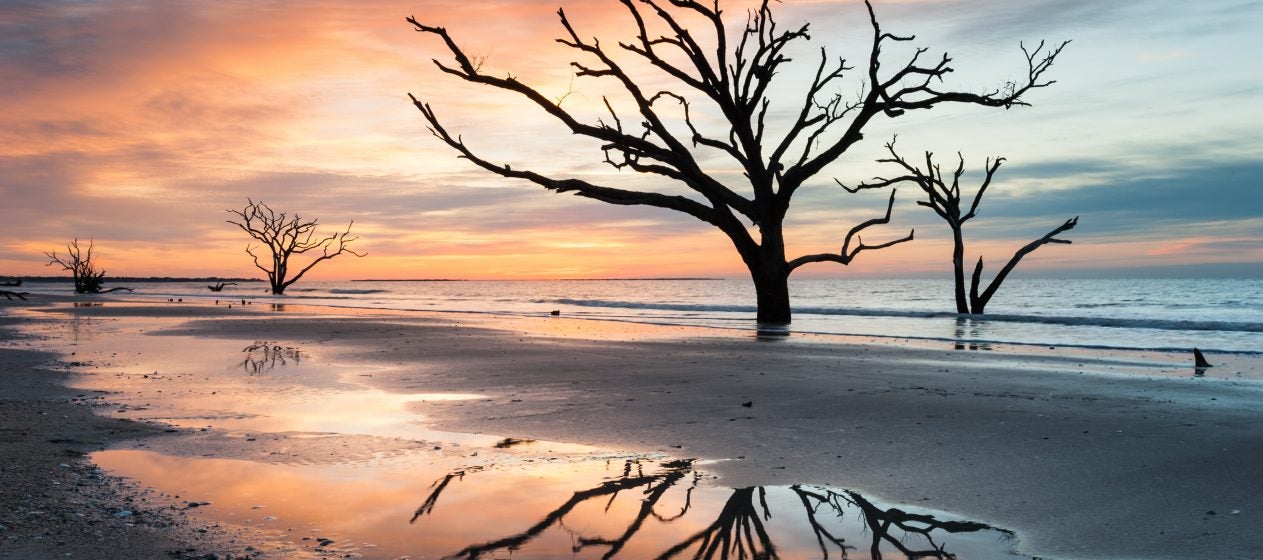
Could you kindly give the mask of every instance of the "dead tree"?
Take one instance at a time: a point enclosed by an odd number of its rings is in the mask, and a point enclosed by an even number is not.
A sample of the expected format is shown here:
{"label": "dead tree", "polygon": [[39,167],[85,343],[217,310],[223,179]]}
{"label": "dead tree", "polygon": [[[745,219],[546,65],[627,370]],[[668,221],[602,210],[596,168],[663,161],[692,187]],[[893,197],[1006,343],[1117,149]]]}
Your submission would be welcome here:
{"label": "dead tree", "polygon": [[132,288],[125,287],[103,288],[105,274],[104,270],[97,271],[93,256],[94,242],[90,240],[86,250],[82,250],[76,238],[66,246],[67,254],[63,256],[59,256],[56,251],[44,253],[50,260],[45,266],[60,265],[63,269],[71,272],[77,294],[99,294],[117,291],[133,291]]}
{"label": "dead tree", "polygon": [[1074,228],[1077,224],[1078,217],[1073,218],[1019,249],[980,293],[979,291],[983,269],[983,256],[979,257],[972,273],[969,290],[966,297],[964,262],[965,255],[964,224],[976,216],[983,196],[992,181],[994,174],[1005,160],[1001,157],[987,159],[984,166],[985,176],[966,210],[961,205],[960,179],[965,173],[964,157],[958,153],[958,165],[951,175],[950,184],[944,179],[941,167],[934,163],[932,152],[925,152],[925,170],[910,163],[899,155],[893,140],[885,145],[891,157],[878,160],[879,163],[897,164],[905,174],[891,178],[876,177],[873,182],[859,184],[853,188],[842,186],[852,193],[862,189],[879,188],[906,182],[915,183],[927,197],[917,201],[918,205],[929,207],[949,225],[953,235],[953,252],[952,256],[955,300],[958,314],[983,314],[986,306],[1005,279],[1024,257],[1045,244],[1071,244],[1070,240],[1056,238],[1057,235]]}
{"label": "dead tree", "polygon": [[[810,41],[808,26],[779,28],[767,0],[746,16],[746,25],[731,36],[717,0],[619,0],[628,13],[632,38],[611,44],[587,38],[574,28],[563,10],[557,11],[564,34],[558,41],[584,59],[570,63],[576,77],[616,81],[618,99],[602,98],[609,116],[584,118],[561,106],[565,98],[553,99],[510,75],[498,76],[483,71],[484,60],[467,54],[445,28],[406,18],[415,30],[440,37],[453,63],[433,61],[439,70],[471,83],[517,94],[577,135],[597,142],[608,165],[653,176],[657,182],[678,187],[681,194],[623,189],[595,183],[589,178],[514,168],[482,156],[446,127],[432,106],[409,94],[434,136],[476,165],[499,176],[530,181],[558,193],[568,193],[616,205],[644,205],[678,211],[716,227],[727,235],[748,269],[756,289],[759,323],[789,324],[791,316],[787,277],[798,267],[815,262],[850,264],[858,254],[911,240],[913,235],[869,245],[858,234],[869,226],[887,223],[890,215],[855,226],[843,238],[840,251],[786,258],[783,225],[794,194],[863,138],[863,129],[876,117],[892,118],[950,103],[1007,108],[1025,104],[1025,93],[1054,83],[1041,78],[1067,43],[1046,50],[1042,42],[1033,51],[1022,47],[1026,68],[1019,79],[982,93],[939,88],[943,77],[953,71],[949,56],[923,62],[923,47],[889,69],[883,48],[915,39],[883,31],[867,0],[872,41],[870,53],[857,74],[859,83],[843,86],[856,67],[821,50],[812,78],[802,82],[799,93],[788,94],[790,83],[772,86],[777,74],[784,74],[795,44]],[[733,190],[715,170],[718,166],[702,158],[718,153],[742,171],[744,188]],[[794,104],[787,122],[771,122],[787,102]],[[675,84],[675,90],[646,89],[665,78]],[[859,90],[853,100],[839,92]],[[656,69],[632,73],[634,65]],[[702,122],[721,122],[708,130]]]}
{"label": "dead tree", "polygon": [[[237,226],[266,247],[270,258],[270,265],[263,264],[257,247],[247,244],[246,251],[253,259],[254,265],[267,275],[273,294],[279,295],[318,264],[345,253],[360,257],[366,256],[348,247],[359,238],[349,236],[353,222],[349,223],[345,231],[322,237],[316,235],[318,219],[303,219],[297,214],[290,216],[284,212],[276,212],[264,203],[248,199],[247,205],[241,210],[226,210],[240,219],[226,221]],[[291,276],[290,259],[296,255],[303,255],[318,250],[320,254]]]}

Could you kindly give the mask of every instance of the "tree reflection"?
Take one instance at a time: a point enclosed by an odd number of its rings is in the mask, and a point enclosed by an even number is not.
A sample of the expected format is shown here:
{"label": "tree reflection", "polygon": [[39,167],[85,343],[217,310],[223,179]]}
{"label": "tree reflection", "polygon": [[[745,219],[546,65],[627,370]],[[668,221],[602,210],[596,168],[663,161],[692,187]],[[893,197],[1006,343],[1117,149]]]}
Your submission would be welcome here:
{"label": "tree reflection", "polygon": [[[957,350],[982,350],[987,351],[992,350],[991,344],[986,342],[978,342],[979,339],[983,338],[985,325],[984,320],[976,320],[963,316],[957,316],[955,324],[955,338],[956,340],[954,348]],[[965,341],[969,341],[967,345]]]}
{"label": "tree reflection", "polygon": [[[994,530],[1008,537],[1012,536],[1011,532],[978,522],[939,520],[931,515],[906,512],[898,508],[883,509],[854,491],[841,491],[819,488],[805,488],[797,485],[790,487],[801,499],[813,530],[819,540],[824,558],[829,556],[824,540],[825,536],[842,549],[845,559],[845,548],[839,539],[835,540],[816,519],[815,513],[827,504],[840,520],[849,506],[858,509],[871,536],[870,557],[875,560],[882,559],[881,544],[888,543],[909,559],[929,558],[942,559],[955,559],[955,555],[946,551],[943,545],[936,542],[933,533],[939,531],[955,534]],[[922,541],[930,548],[918,550],[910,548],[912,542]],[[898,538],[891,533],[895,529],[901,530],[903,538]]]}
{"label": "tree reflection", "polygon": [[279,366],[285,366],[292,363],[296,365],[300,363],[302,358],[300,350],[295,347],[282,346],[265,341],[259,341],[244,348],[243,352],[247,354],[241,364],[242,369],[251,374],[265,373]]}
{"label": "tree reflection", "polygon": [[[656,464],[647,460],[627,460],[621,475],[577,492],[524,531],[465,548],[445,558],[470,560],[514,553],[552,528],[565,530],[572,536],[570,554],[576,555],[586,549],[604,548],[601,558],[615,558],[647,524],[669,525],[693,512],[713,511],[709,506],[693,504],[701,475],[693,470],[693,460],[679,460]],[[943,535],[993,530],[1008,538],[1012,533],[981,523],[938,519],[931,515],[880,507],[855,492],[795,484],[787,489],[802,509],[777,510],[782,527],[786,522],[809,529],[822,558],[846,558],[859,548],[846,542],[844,518],[862,526],[850,529],[848,535],[864,534],[869,559],[880,560],[893,549],[897,558],[946,560],[956,558],[941,541]],[[712,520],[700,530],[694,530],[699,513],[694,513],[690,523],[681,522],[680,530],[694,531],[679,540],[670,536],[653,545],[662,547],[657,559],[730,560],[769,560],[781,558],[770,525],[778,506],[782,509],[795,500],[768,501],[769,487],[733,488]],[[604,502],[602,515],[615,515],[614,502],[623,494],[632,494],[640,502],[630,520],[612,537],[586,535],[573,528],[592,524],[568,519],[579,506],[590,501]],[[434,512],[439,496],[455,481],[478,468],[454,471],[435,481],[430,492],[411,518],[411,524]],[[673,500],[664,499],[672,488],[684,491],[678,506],[663,512]],[[785,487],[770,487],[773,492],[786,492]]]}

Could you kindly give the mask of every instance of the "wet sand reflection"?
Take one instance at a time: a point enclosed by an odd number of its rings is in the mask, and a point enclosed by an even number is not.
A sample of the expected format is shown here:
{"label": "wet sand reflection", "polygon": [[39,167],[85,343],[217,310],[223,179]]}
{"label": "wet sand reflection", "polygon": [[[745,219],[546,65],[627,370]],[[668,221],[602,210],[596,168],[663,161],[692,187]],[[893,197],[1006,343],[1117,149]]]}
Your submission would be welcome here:
{"label": "wet sand reflection", "polygon": [[197,509],[196,515],[271,531],[276,538],[322,552],[354,555],[361,558],[438,557],[457,559],[526,558],[764,558],[966,558],[975,559],[1010,558],[1011,534],[984,524],[950,519],[939,512],[886,507],[850,491],[807,485],[735,488],[719,487],[691,461],[601,456],[551,458],[529,453],[501,451],[490,445],[478,450],[495,458],[479,465],[455,466],[468,458],[420,453],[379,464],[275,465],[236,460],[170,457],[147,451],[124,450],[99,452],[92,457],[100,466],[187,501],[212,502]]}

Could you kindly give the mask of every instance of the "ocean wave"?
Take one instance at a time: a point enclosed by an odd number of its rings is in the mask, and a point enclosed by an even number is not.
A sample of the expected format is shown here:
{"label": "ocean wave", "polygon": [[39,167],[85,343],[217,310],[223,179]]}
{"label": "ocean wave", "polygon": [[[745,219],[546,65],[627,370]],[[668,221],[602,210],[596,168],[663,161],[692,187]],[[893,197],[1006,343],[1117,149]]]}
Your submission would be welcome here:
{"label": "ocean wave", "polygon": [[[968,315],[947,312],[829,307],[796,307],[792,310],[798,315],[881,317],[921,319],[953,319],[980,322],[1025,323],[1076,326],[1107,327],[1172,331],[1209,331],[1263,333],[1263,323],[1253,322],[1121,318],[1115,317],[1057,316],[1002,314]],[[552,303],[576,306],[670,311],[694,313],[756,313],[757,307],[750,305],[711,305],[676,303],[653,303],[607,300],[556,299]]]}
{"label": "ocean wave", "polygon": [[357,289],[337,288],[333,288],[328,290],[329,293],[336,294],[342,294],[363,295],[370,294],[389,293],[391,290],[383,289]]}

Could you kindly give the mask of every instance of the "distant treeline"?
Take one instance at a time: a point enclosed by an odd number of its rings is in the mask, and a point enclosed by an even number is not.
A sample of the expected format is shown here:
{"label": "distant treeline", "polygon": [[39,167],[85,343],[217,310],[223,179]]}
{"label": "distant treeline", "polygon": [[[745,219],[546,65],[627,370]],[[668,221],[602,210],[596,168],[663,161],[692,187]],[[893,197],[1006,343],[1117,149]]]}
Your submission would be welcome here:
{"label": "distant treeline", "polygon": [[[509,280],[510,281],[546,281],[550,282],[563,281],[706,281],[721,280],[721,278],[687,277],[660,277],[658,278],[583,278],[561,279],[535,279]],[[356,279],[351,282],[459,282],[478,281],[480,280],[460,279]],[[507,281],[505,280],[484,280],[487,281]]]}
{"label": "distant treeline", "polygon": [[[263,282],[256,278],[230,278],[208,277],[144,277],[112,276],[108,279],[111,283],[128,282],[245,282]],[[61,276],[0,276],[0,282],[11,279],[29,282],[71,282],[72,278]]]}

